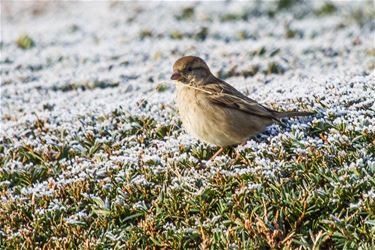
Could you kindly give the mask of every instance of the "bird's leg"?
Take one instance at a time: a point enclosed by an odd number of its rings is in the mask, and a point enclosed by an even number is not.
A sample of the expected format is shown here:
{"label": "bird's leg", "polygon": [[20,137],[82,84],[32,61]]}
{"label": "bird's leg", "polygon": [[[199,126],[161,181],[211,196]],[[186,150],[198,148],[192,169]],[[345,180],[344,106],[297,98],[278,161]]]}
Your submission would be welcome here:
{"label": "bird's leg", "polygon": [[213,160],[225,150],[223,149],[225,148],[221,147],[220,148],[209,160],[209,161]]}
{"label": "bird's leg", "polygon": [[238,151],[239,150],[235,150],[236,156],[234,160],[236,162],[240,159],[241,155]]}
{"label": "bird's leg", "polygon": [[[238,160],[242,160],[241,161],[246,163],[246,159],[242,156],[238,150],[234,149],[236,153],[236,158],[235,156],[234,162],[237,162]],[[240,144],[242,146],[246,144],[246,141]]]}

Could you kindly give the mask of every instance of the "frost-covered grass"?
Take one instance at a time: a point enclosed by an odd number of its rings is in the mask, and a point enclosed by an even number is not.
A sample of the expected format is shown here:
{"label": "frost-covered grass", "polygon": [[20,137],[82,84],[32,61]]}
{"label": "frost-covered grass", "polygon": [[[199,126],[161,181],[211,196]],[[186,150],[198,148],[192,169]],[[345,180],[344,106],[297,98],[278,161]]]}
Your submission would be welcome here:
{"label": "frost-covered grass", "polygon": [[[2,2],[1,62],[0,227],[0,248],[91,248],[162,248],[263,249],[295,248],[318,249],[370,249],[375,247],[375,51],[374,43],[375,11],[372,1],[297,3],[292,0],[275,2],[251,3],[100,3]],[[275,125],[243,146],[230,149],[213,161],[207,161],[218,149],[193,139],[184,132],[174,106],[174,85],[169,80],[172,64],[180,55],[196,54],[206,59],[214,72],[251,97],[275,109],[316,110],[316,116],[286,120],[284,125]],[[235,162],[236,150],[242,156]]]}

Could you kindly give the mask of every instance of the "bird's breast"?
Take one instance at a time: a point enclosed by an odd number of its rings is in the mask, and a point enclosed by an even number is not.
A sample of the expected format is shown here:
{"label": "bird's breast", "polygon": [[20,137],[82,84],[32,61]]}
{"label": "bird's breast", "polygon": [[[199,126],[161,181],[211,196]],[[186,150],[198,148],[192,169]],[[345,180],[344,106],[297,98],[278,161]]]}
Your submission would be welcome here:
{"label": "bird's breast", "polygon": [[197,90],[183,86],[178,86],[177,89],[176,102],[183,125],[187,132],[197,138],[214,145],[223,146],[236,144],[241,142],[239,139],[228,133],[226,131],[223,127],[229,124],[228,118],[224,110],[211,104],[205,96],[206,94]]}
{"label": "bird's breast", "polygon": [[197,132],[200,133],[204,133],[205,127],[208,121],[203,118],[204,109],[202,105],[202,102],[199,97],[199,93],[196,92],[196,90],[185,87],[178,87],[177,90],[176,102],[179,112],[181,119],[186,130],[190,133],[197,136]]}

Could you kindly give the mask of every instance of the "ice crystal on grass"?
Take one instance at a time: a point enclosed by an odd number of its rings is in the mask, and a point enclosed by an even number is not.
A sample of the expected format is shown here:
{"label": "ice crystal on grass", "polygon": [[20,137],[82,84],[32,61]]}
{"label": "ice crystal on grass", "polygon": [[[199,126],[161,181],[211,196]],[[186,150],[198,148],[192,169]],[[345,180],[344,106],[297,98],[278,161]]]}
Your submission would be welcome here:
{"label": "ice crystal on grass", "polygon": [[[375,83],[373,47],[374,8],[371,2],[310,2],[288,1],[266,2],[248,2],[143,4],[118,2],[104,3],[5,3],[1,42],[1,71],[0,190],[1,197],[0,216],[0,248],[110,248],[219,248],[246,249],[269,248],[372,248],[374,241],[373,223],[375,159]],[[214,73],[260,103],[277,110],[314,110],[314,116],[283,119],[283,123],[273,125],[261,134],[209,161],[218,148],[198,141],[184,132],[174,102],[175,85],[169,80],[174,60],[186,54],[198,55],[206,60]]]}

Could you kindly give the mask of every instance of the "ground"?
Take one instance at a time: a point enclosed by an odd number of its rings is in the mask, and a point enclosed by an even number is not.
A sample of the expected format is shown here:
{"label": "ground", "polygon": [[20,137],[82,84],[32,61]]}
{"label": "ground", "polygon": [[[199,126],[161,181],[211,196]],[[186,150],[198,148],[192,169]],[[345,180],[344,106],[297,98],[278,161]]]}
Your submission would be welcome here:
{"label": "ground", "polygon": [[[66,248],[129,249],[139,248],[266,249],[295,248],[318,249],[369,249],[375,247],[375,72],[375,9],[372,1],[333,2],[280,0],[273,2],[167,2],[19,2],[1,1],[1,46],[0,229],[0,249]],[[285,120],[283,124],[276,124],[244,145],[227,149],[223,155],[212,161],[208,161],[217,148],[194,139],[184,131],[174,104],[175,85],[169,79],[174,61],[184,55],[196,55],[205,59],[214,73],[260,103],[278,110],[307,110],[316,112],[312,117]],[[242,156],[235,162],[236,151]]]}

